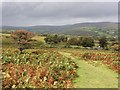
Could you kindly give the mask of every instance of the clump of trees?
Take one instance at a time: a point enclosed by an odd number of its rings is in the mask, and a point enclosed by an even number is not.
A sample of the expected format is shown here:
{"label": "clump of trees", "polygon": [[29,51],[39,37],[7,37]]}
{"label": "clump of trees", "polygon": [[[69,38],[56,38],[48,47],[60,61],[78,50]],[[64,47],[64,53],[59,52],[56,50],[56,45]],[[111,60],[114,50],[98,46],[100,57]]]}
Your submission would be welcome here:
{"label": "clump of trees", "polygon": [[82,37],[81,40],[81,45],[84,47],[93,47],[95,45],[94,40],[92,37]]}
{"label": "clump of trees", "polygon": [[67,42],[67,37],[66,37],[62,35],[47,35],[45,39],[44,39],[46,43],[51,44],[58,44],[62,42]]}
{"label": "clump of trees", "polygon": [[29,48],[30,44],[29,40],[30,42],[30,40],[34,35],[35,34],[31,32],[26,30],[17,30],[13,32],[12,31],[11,35],[18,45],[18,47],[20,50],[21,51],[27,48]]}
{"label": "clump of trees", "polygon": [[73,37],[74,38],[69,38],[67,42],[68,45],[80,45],[80,43],[79,38]]}
{"label": "clump of trees", "polygon": [[70,38],[67,43],[70,45],[76,45],[86,47],[93,47],[94,45],[94,39],[91,37],[82,37],[76,38],[78,37],[72,37],[74,38]]}
{"label": "clump of trees", "polygon": [[58,35],[49,35],[45,38],[45,42],[49,44],[58,44],[62,42],[66,43],[67,46],[74,45],[86,47],[93,47],[94,45],[94,39],[91,37],[70,37],[68,38],[63,35],[62,36]]}
{"label": "clump of trees", "polygon": [[108,42],[107,44],[107,39],[104,35],[103,37],[100,37],[99,42],[100,47],[104,48],[102,49],[107,49],[107,46]]}

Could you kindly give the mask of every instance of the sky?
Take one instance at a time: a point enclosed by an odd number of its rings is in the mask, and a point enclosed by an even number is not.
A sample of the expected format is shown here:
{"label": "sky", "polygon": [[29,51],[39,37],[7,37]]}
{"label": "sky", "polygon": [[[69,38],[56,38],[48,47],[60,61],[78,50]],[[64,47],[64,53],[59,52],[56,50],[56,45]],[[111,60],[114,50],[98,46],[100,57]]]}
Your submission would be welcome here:
{"label": "sky", "polygon": [[1,2],[119,2],[119,0],[1,0]]}
{"label": "sky", "polygon": [[[19,26],[26,26],[43,25],[62,25],[79,23],[88,22],[117,22],[118,20],[118,4],[117,0],[115,1],[117,2],[113,2],[113,0],[110,1],[112,2],[108,2],[107,0],[104,0],[104,2],[94,2],[94,0],[93,0],[90,2],[71,2],[73,1],[69,2],[48,2],[48,0],[45,2],[27,2],[22,2],[22,0],[16,0],[19,2],[12,2],[8,2],[8,0],[4,0],[6,1],[2,2],[2,6],[0,3],[0,11],[2,8],[2,25]],[[51,0],[53,1],[55,0]]]}

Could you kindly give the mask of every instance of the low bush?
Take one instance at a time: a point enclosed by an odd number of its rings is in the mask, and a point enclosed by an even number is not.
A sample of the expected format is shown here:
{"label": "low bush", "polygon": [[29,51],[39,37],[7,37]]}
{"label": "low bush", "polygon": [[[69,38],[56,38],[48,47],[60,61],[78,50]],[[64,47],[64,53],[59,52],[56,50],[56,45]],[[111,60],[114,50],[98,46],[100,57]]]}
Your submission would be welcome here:
{"label": "low bush", "polygon": [[63,88],[74,87],[72,81],[78,76],[76,71],[77,67],[77,64],[69,58],[67,58],[58,53],[58,52],[51,49],[52,50],[42,50],[44,49],[38,50],[24,50],[22,54],[21,55],[19,49],[12,50],[8,49],[6,51],[6,48],[3,52],[1,59],[2,59],[2,64],[3,68],[2,69],[3,73],[3,77],[2,86],[4,88]]}

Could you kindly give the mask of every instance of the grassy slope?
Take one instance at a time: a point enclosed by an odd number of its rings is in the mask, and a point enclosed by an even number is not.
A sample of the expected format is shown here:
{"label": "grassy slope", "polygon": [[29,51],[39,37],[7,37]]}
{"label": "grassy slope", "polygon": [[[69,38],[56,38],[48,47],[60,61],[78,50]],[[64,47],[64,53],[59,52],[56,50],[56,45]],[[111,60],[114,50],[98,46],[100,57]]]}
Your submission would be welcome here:
{"label": "grassy slope", "polygon": [[0,33],[0,36],[4,35],[5,36],[10,36],[10,34],[8,34]]}
{"label": "grassy slope", "polygon": [[[5,38],[7,37],[5,36],[10,36],[10,34],[4,34],[0,33],[0,41],[1,39],[0,43],[0,47],[5,48],[18,48],[17,44],[13,45],[14,44],[8,44],[11,43],[15,42],[12,38],[12,37]],[[44,38],[46,37],[40,36],[36,36],[38,35],[35,36],[31,39],[34,39],[38,41],[38,42],[42,42],[45,43]],[[3,45],[1,47],[1,40],[2,42]]]}
{"label": "grassy slope", "polygon": [[[73,57],[71,57],[71,58],[75,60],[79,67],[77,72],[78,72],[79,77],[74,81],[75,87],[80,88],[117,88],[118,86],[118,80],[117,82],[118,78],[117,80],[118,75],[119,74],[115,73],[114,72],[103,65],[102,65],[98,67],[93,66],[90,64],[89,64],[83,60],[80,60]],[[71,53],[67,53],[61,52],[61,54],[65,54],[63,55],[70,57],[70,54]]]}
{"label": "grassy slope", "polygon": [[44,39],[46,37],[40,36],[35,36],[31,39],[34,39],[38,41],[45,42]]}
{"label": "grassy slope", "polygon": [[[38,41],[45,42],[44,39],[46,37],[40,36],[36,36],[38,35],[35,36],[31,39],[34,39]],[[6,34],[0,33],[0,37],[2,37],[2,35],[5,36],[10,36],[10,34]],[[4,41],[8,42],[9,41],[3,40]],[[7,39],[9,39],[8,37]],[[4,38],[3,37],[3,39],[4,39]],[[11,39],[11,38],[10,37],[10,39]]]}

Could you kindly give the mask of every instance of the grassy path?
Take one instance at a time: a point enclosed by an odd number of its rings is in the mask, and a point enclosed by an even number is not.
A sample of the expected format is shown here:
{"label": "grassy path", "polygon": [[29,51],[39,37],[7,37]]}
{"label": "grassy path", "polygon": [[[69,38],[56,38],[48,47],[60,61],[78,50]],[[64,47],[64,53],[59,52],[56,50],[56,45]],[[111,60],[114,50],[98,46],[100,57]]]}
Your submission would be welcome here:
{"label": "grassy path", "polygon": [[118,88],[118,78],[117,80],[118,74],[113,72],[113,71],[109,69],[105,66],[103,65],[96,67],[90,64],[89,64],[83,60],[79,60],[78,58],[73,58],[75,57],[70,56],[70,53],[59,52],[62,54],[66,56],[66,57],[70,57],[77,63],[79,67],[77,71],[77,72],[79,76],[74,82],[75,87],[78,88]]}

